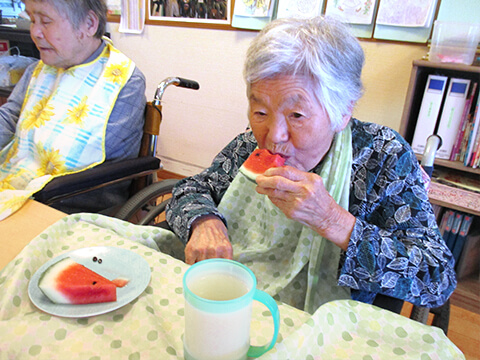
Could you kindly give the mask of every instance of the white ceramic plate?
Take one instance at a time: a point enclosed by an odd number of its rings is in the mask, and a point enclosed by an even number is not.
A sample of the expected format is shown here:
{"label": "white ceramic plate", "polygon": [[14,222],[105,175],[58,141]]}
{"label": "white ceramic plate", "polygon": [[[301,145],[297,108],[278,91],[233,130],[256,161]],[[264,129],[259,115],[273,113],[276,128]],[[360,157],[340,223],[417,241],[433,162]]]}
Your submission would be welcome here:
{"label": "white ceramic plate", "polygon": [[[77,318],[88,317],[106,313],[117,309],[129,303],[139,296],[145,289],[150,282],[151,272],[150,267],[144,258],[137,254],[128,250],[120,248],[100,246],[102,247],[91,247],[74,250],[63,254],[47,262],[38,269],[30,281],[28,289],[29,296],[33,304],[41,310],[52,315],[63,317]],[[72,305],[56,304],[50,301],[38,287],[38,282],[42,274],[47,268],[65,257],[69,257],[106,278],[112,280],[120,277],[129,279],[129,283],[122,288],[117,288],[117,301],[113,302],[79,305]],[[94,257],[103,261],[93,261]]]}

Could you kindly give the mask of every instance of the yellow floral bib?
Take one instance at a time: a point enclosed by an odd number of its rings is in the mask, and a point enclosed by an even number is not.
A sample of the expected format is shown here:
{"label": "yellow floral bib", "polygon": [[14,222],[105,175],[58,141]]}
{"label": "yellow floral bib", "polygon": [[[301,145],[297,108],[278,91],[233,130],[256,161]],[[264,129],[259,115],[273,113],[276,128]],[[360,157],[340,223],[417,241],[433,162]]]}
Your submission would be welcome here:
{"label": "yellow floral bib", "polygon": [[105,135],[107,123],[119,93],[132,74],[135,66],[133,62],[107,42],[100,56],[91,62],[66,69],[49,66],[40,61],[33,73],[18,122],[15,137],[0,153],[0,220],[5,218],[17,210],[36,192],[40,190],[54,177],[81,171],[105,161]]}

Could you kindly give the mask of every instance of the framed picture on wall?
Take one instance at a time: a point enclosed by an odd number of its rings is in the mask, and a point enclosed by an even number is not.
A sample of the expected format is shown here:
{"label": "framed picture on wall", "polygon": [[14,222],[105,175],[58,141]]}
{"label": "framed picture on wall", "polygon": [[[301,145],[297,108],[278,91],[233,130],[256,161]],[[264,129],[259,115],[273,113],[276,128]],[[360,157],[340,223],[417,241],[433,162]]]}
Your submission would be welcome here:
{"label": "framed picture on wall", "polygon": [[167,24],[182,26],[189,26],[208,27],[218,27],[214,25],[225,25],[229,26],[231,23],[231,18],[232,0],[146,0],[148,13],[147,23],[169,25]]}

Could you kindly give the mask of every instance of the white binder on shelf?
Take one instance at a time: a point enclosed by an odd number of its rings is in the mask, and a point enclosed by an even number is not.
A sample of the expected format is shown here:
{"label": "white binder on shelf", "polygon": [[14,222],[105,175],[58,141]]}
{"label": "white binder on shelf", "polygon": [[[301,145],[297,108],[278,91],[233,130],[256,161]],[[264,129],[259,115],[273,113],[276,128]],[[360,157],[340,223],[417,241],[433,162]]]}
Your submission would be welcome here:
{"label": "white binder on shelf", "polygon": [[428,77],[420,109],[412,142],[412,149],[417,153],[423,154],[427,138],[434,133],[437,120],[439,115],[443,97],[446,87],[448,77],[430,74]]}
{"label": "white binder on shelf", "polygon": [[470,83],[470,79],[451,78],[448,88],[445,103],[444,103],[437,133],[442,139],[442,144],[437,153],[437,158],[442,159],[449,159],[454,146],[462,116]]}

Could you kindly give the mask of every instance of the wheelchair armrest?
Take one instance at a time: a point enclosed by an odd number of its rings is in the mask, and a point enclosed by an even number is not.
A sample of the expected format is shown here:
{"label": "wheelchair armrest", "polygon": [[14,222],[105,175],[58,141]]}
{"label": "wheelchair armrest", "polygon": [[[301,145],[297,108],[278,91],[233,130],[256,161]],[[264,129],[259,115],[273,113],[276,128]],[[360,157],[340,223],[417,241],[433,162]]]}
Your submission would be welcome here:
{"label": "wheelchair armrest", "polygon": [[34,199],[48,205],[61,199],[66,198],[126,180],[144,176],[160,170],[160,159],[153,157],[138,157],[140,158],[129,159],[116,162],[106,162],[98,165],[90,169],[73,174],[66,175],[55,178],[51,181],[41,190],[34,195]]}
{"label": "wheelchair armrest", "polygon": [[400,314],[404,303],[404,300],[399,299],[395,298],[385,295],[381,294],[377,294],[373,304],[374,305],[387,310]]}

